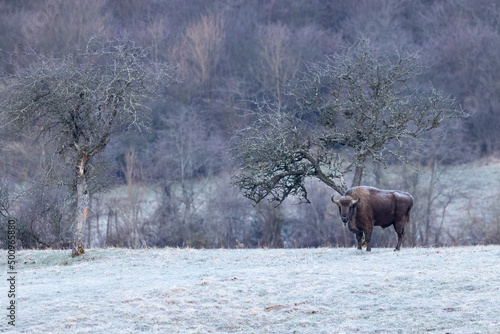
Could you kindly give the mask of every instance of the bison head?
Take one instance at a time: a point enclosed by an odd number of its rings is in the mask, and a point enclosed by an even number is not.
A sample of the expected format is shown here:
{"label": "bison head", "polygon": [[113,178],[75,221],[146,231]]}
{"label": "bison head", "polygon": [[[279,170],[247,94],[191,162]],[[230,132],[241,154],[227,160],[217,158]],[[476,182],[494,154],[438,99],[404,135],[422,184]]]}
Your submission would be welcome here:
{"label": "bison head", "polygon": [[342,221],[345,226],[351,220],[354,213],[354,210],[356,206],[359,201],[360,197],[359,197],[356,192],[355,194],[358,198],[354,199],[350,196],[343,196],[341,197],[337,200],[334,199],[334,196],[331,197],[332,202],[336,204],[338,206],[340,214]]}

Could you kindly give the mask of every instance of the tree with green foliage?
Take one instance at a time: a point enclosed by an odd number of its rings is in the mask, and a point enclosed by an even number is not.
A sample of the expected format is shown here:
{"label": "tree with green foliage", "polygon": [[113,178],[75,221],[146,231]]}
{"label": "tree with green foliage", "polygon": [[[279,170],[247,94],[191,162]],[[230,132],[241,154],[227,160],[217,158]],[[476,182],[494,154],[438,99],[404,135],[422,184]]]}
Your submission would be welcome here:
{"label": "tree with green foliage", "polygon": [[346,189],[343,177],[354,171],[352,186],[360,185],[364,168],[368,161],[387,164],[390,155],[406,163],[405,150],[410,142],[419,142],[424,133],[437,128],[447,119],[460,117],[465,114],[455,107],[455,100],[431,87],[419,87],[415,80],[424,67],[417,53],[401,51],[389,52],[378,49],[363,37],[357,43],[319,61],[311,63],[304,75],[290,83],[287,92],[289,100],[281,103],[256,103],[257,107],[251,112],[249,125],[237,130],[233,136],[231,150],[239,167],[233,178],[234,183],[242,190],[245,196],[257,203],[266,197],[279,204],[290,194],[308,202],[304,179],[311,177],[318,179],[342,195]]}
{"label": "tree with green foliage", "polygon": [[76,57],[51,58],[35,53],[31,54],[36,59],[27,67],[18,69],[14,75],[4,78],[6,84],[1,88],[0,109],[0,118],[2,126],[15,127],[18,131],[32,134],[34,140],[49,142],[56,148],[53,157],[60,157],[73,172],[73,178],[70,187],[75,198],[73,256],[84,254],[84,227],[88,213],[93,167],[92,163],[97,155],[105,149],[113,134],[132,128],[140,129],[147,126],[150,109],[147,104],[162,95],[166,87],[174,81],[173,68],[166,64],[149,61],[147,50],[126,39],[105,40],[95,35],[89,39],[84,50],[78,50]]}

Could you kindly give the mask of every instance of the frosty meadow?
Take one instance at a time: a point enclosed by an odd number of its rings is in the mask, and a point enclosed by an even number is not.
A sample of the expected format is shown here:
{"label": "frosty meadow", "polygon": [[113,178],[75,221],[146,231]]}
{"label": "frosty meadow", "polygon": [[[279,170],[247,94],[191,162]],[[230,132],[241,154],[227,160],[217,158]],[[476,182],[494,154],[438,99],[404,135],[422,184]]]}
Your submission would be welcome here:
{"label": "frosty meadow", "polygon": [[[359,251],[353,248],[201,250],[187,249],[91,249],[82,257],[70,258],[67,251],[43,250],[23,250],[18,252],[18,277],[16,299],[17,310],[16,329],[18,333],[106,333],[346,333],[500,333],[500,245],[450,248],[403,248],[401,252],[393,252],[392,248],[375,248],[370,252]],[[2,250],[3,267],[7,266],[7,254]],[[5,315],[0,328],[8,329]],[[7,298],[5,293],[2,304],[5,312]],[[4,279],[4,293],[8,287]]]}

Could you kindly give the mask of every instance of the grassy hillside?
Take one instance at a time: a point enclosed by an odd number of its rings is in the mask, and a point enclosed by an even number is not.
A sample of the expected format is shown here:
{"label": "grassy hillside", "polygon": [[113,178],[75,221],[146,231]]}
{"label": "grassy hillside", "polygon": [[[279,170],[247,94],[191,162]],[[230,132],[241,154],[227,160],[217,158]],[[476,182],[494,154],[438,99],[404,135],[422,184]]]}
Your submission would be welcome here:
{"label": "grassy hillside", "polygon": [[[70,259],[67,251],[19,251],[18,256],[17,330],[21,333],[140,333],[458,333],[500,333],[500,303],[500,245],[451,248],[407,248],[399,252],[379,247],[370,253],[349,249],[290,249],[280,250],[260,249],[222,250],[162,249],[91,249],[82,258]],[[4,318],[0,326],[4,329],[8,326]],[[6,260],[7,254],[3,251],[0,256]]]}

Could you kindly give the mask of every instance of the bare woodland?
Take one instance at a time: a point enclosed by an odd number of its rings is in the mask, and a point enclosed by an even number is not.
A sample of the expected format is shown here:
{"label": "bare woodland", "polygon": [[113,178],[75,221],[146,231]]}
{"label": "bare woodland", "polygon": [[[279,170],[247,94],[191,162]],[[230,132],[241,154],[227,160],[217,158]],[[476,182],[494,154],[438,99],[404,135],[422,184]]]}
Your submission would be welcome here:
{"label": "bare woodland", "polygon": [[[498,200],[487,200],[479,212],[460,204],[470,200],[470,183],[455,182],[453,188],[446,185],[457,165],[498,158],[500,150],[500,86],[500,8],[491,0],[408,1],[214,1],[140,0],[42,1],[0,1],[0,230],[5,230],[9,216],[17,220],[19,248],[71,248],[75,254],[88,247],[294,247],[353,246],[354,240],[341,224],[329,197],[357,184],[400,189],[413,193],[415,204],[405,246],[427,246],[499,243]],[[374,231],[375,247],[393,243],[393,234]],[[447,223],[451,211],[461,208],[460,224]],[[498,189],[488,189],[489,197],[498,197]]]}

